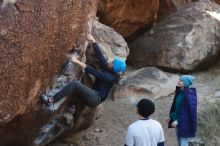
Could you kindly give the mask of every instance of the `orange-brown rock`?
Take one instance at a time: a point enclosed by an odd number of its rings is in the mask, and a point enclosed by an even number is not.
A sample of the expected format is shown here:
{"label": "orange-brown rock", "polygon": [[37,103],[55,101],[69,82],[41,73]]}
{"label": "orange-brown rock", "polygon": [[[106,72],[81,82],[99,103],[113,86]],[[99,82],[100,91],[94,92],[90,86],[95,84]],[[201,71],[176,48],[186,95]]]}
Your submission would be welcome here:
{"label": "orange-brown rock", "polygon": [[220,0],[216,0],[214,1],[218,4],[220,4]]}
{"label": "orange-brown rock", "polygon": [[71,50],[75,41],[80,34],[88,31],[88,16],[92,14],[95,15],[96,9],[96,2],[92,3],[88,1],[83,2],[79,0],[75,1],[62,1],[56,0],[52,2],[42,0],[38,1],[34,0],[3,0],[0,9],[0,47],[1,51],[0,58],[0,86],[1,90],[0,99],[0,122],[1,124],[9,121],[17,115],[22,114],[28,107],[32,107],[35,103],[35,98],[39,95],[39,91],[45,88],[51,78],[60,67],[61,63],[65,60],[67,52]]}
{"label": "orange-brown rock", "polygon": [[98,4],[98,12],[97,14],[100,19],[101,22],[110,26],[113,28],[123,36],[126,38],[131,38],[135,36],[133,35],[142,29],[150,26],[154,23],[156,15],[158,10],[159,4],[159,0],[110,0],[112,1],[106,0],[100,0]]}

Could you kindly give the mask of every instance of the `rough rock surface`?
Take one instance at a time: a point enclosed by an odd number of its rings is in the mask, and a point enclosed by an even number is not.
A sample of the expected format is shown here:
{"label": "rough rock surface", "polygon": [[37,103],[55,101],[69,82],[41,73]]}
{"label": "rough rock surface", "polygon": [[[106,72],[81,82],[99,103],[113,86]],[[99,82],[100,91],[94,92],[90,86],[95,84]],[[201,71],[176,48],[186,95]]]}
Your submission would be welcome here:
{"label": "rough rock surface", "polygon": [[100,19],[100,23],[101,22],[113,28],[119,33],[126,38],[134,38],[136,32],[137,34],[141,28],[150,26],[154,23],[158,9],[159,5],[159,0],[110,0],[112,1],[106,0],[100,0],[98,4],[98,10],[97,14]]}
{"label": "rough rock surface", "polygon": [[[74,43],[85,41],[85,37],[81,37],[81,33],[87,33],[90,27],[89,20],[95,17],[97,5],[97,1],[64,1],[56,0],[52,2],[42,0],[38,1],[32,0],[4,0],[0,2],[0,47],[1,51],[0,58],[0,86],[1,90],[0,99],[0,145],[3,146],[20,145],[24,146],[28,145],[32,145],[33,139],[44,124],[57,114],[56,112],[52,114],[42,109],[38,110],[40,105],[37,101],[39,101],[38,96],[49,86],[54,75],[60,71],[61,66],[64,62],[68,53],[73,49]],[[94,114],[96,110],[89,110]],[[85,49],[80,51],[84,53]],[[77,39],[82,38],[82,40]]]}
{"label": "rough rock surface", "polygon": [[130,64],[136,67],[155,66],[165,68],[171,70],[191,71],[209,66],[213,64],[216,60],[219,54],[220,42],[220,28],[219,17],[220,7],[216,4],[206,0],[201,0],[201,1],[190,4],[156,25],[151,31],[147,32],[142,36],[133,42],[129,44],[130,49],[130,55],[128,59]]}
{"label": "rough rock surface", "polygon": [[177,9],[179,9],[183,7],[183,6],[192,2],[199,1],[197,0],[165,0],[165,1],[173,3]]}
{"label": "rough rock surface", "polygon": [[143,68],[136,71],[132,72],[125,76],[121,79],[119,84],[115,87],[114,95],[113,98],[117,100],[118,99],[125,99],[129,100],[134,103],[134,101],[138,101],[141,98],[148,98],[157,99],[161,97],[167,96],[175,91],[176,83],[177,83],[179,78],[177,75],[173,75],[168,73],[166,73],[154,67],[149,67],[147,68]]}
{"label": "rough rock surface", "polygon": [[158,22],[162,20],[171,14],[175,12],[186,5],[192,2],[198,1],[196,0],[160,0],[159,5],[159,9],[157,15],[157,22]]}
{"label": "rough rock surface", "polygon": [[0,47],[1,51],[0,60],[0,86],[1,90],[0,99],[0,123],[4,123],[9,121],[19,114],[22,114],[26,108],[31,107],[35,104],[35,99],[41,89],[47,85],[49,80],[56,71],[59,70],[61,64],[66,57],[67,52],[73,48],[73,44],[82,32],[87,32],[88,26],[87,24],[90,13],[95,15],[96,8],[94,4],[95,3],[78,1],[61,1],[57,0],[52,2],[40,0],[41,1],[29,0],[3,0],[0,10]]}

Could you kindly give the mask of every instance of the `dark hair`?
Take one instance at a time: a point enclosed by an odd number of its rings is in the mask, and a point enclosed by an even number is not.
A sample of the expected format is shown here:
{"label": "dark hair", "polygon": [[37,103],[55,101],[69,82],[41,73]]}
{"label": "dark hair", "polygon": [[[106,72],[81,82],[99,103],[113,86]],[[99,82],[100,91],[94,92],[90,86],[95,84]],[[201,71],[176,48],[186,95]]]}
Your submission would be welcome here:
{"label": "dark hair", "polygon": [[154,113],[155,109],[155,105],[151,100],[145,99],[141,99],[138,103],[137,105],[138,113],[142,116],[146,118],[147,118],[152,114]]}

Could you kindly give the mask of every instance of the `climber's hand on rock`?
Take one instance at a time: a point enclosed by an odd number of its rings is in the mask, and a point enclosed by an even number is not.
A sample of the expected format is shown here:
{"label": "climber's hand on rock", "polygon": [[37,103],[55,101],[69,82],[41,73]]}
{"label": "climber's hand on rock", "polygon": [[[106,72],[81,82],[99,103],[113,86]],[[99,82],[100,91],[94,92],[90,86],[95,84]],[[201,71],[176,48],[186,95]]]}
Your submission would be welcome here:
{"label": "climber's hand on rock", "polygon": [[93,36],[89,33],[87,35],[88,40],[92,41],[94,44],[96,42]]}
{"label": "climber's hand on rock", "polygon": [[76,57],[74,56],[72,56],[71,60],[74,64],[75,63],[78,61]]}

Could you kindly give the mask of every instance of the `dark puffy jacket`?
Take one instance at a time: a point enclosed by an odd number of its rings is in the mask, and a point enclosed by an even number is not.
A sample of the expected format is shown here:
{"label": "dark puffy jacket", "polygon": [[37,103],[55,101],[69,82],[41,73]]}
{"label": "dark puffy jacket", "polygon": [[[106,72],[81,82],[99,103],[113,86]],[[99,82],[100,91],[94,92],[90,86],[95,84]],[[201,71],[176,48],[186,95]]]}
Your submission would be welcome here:
{"label": "dark puffy jacket", "polygon": [[95,68],[89,65],[86,66],[85,71],[87,73],[95,76],[96,78],[95,83],[93,85],[92,89],[96,90],[101,98],[101,102],[103,102],[106,98],[108,94],[109,91],[113,85],[117,80],[117,76],[113,72],[109,71],[108,66],[108,64],[102,53],[99,48],[97,44],[95,43],[94,42],[93,46],[95,50],[97,56],[99,60],[99,62],[102,68],[102,71],[99,71]]}
{"label": "dark puffy jacket", "polygon": [[[177,133],[179,137],[184,137],[186,138],[195,137],[195,134],[197,130],[197,96],[196,89],[194,88],[184,87],[183,91],[184,93],[184,97],[182,102],[180,108],[178,115],[179,118],[178,119]],[[171,108],[170,112],[171,114],[174,110],[175,112],[175,100],[180,90],[180,89],[178,86],[176,89],[175,95]]]}

